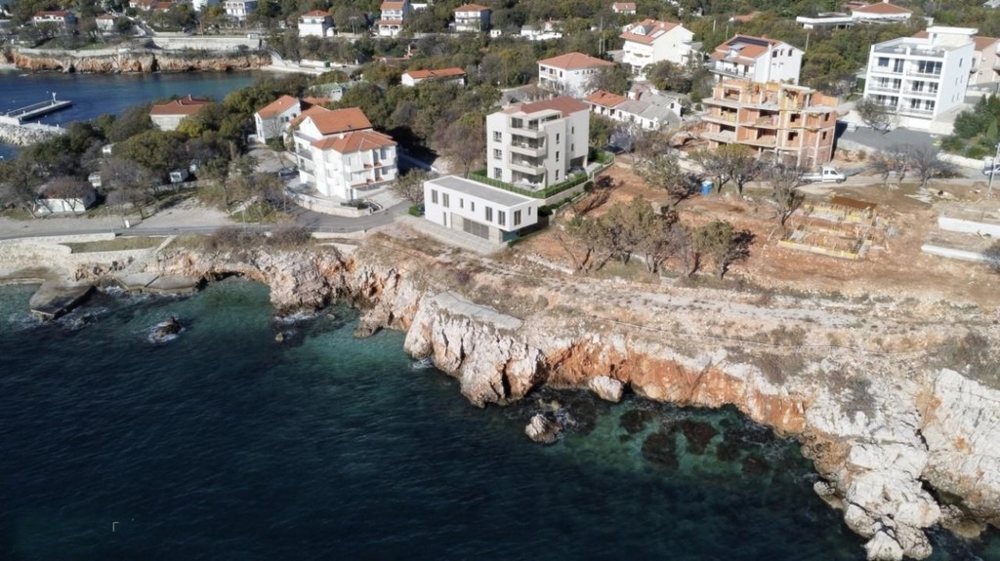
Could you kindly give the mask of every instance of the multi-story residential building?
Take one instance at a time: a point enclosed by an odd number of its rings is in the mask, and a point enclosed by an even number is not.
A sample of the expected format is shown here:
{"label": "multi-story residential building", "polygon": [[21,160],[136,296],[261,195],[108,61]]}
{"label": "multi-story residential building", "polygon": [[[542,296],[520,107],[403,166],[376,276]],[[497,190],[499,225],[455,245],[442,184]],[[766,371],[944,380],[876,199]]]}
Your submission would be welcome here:
{"label": "multi-story residential building", "polygon": [[32,16],[32,21],[35,26],[44,25],[50,25],[62,27],[72,26],[76,24],[77,18],[73,12],[65,10],[46,10],[37,12]]}
{"label": "multi-story residential building", "polygon": [[666,61],[679,65],[688,65],[692,60],[692,44],[694,33],[679,24],[648,19],[628,27],[621,36],[624,41],[622,62],[632,70],[633,74],[642,75],[646,67],[655,63]]}
{"label": "multi-story residential building", "polygon": [[314,36],[324,38],[331,34],[333,27],[333,20],[329,13],[321,10],[314,10],[303,14],[299,17],[298,26],[299,37]]}
{"label": "multi-story residential building", "polygon": [[934,26],[927,28],[927,38],[904,37],[872,45],[867,69],[864,96],[890,108],[898,115],[898,126],[926,129],[932,128],[933,119],[962,103],[970,78],[970,73],[975,71],[975,45],[972,37],[977,33],[977,29]]}
{"label": "multi-story residential building", "polygon": [[237,20],[243,21],[254,11],[255,11],[258,5],[258,0],[225,0],[223,5],[226,15]]}
{"label": "multi-story residential building", "polygon": [[880,2],[864,6],[858,6],[851,9],[851,16],[854,21],[860,23],[896,23],[908,21],[912,15],[912,11],[888,2],[888,0],[884,0]]}
{"label": "multi-story residential building", "polygon": [[543,24],[539,25],[523,25],[520,31],[520,36],[531,41],[542,41],[560,39],[563,35],[561,29],[562,21],[547,21]]}
{"label": "multi-story residential building", "polygon": [[426,181],[424,185],[424,196],[425,218],[447,228],[463,231],[498,244],[504,243],[516,237],[519,230],[537,224],[539,207],[544,200],[528,197],[455,176],[446,176]]}
{"label": "multi-story residential building", "polygon": [[395,1],[386,0],[382,2],[380,12],[380,18],[377,22],[377,30],[379,36],[393,37],[397,35],[401,32],[405,19],[412,8],[409,0]]}
{"label": "multi-story residential building", "polygon": [[538,86],[573,96],[582,96],[591,91],[589,84],[594,75],[606,68],[613,66],[613,62],[602,60],[578,52],[574,52],[538,61]]}
{"label": "multi-story residential building", "polygon": [[800,16],[796,17],[796,22],[802,25],[803,29],[846,29],[853,26],[856,20],[849,13],[837,12],[822,12],[814,16]]}
{"label": "multi-story residential building", "polygon": [[827,163],[832,159],[837,117],[837,99],[805,87],[774,82],[762,83],[740,80],[723,80],[714,87],[712,97],[702,100],[707,112],[702,116],[705,127],[701,135],[714,148],[726,144],[742,144],[758,150],[762,157],[768,155],[781,163],[808,169]]}
{"label": "multi-story residential building", "polygon": [[491,12],[490,8],[474,4],[467,4],[454,9],[455,29],[458,32],[476,32],[489,30],[490,26],[490,18]]}
{"label": "multi-story residential building", "polygon": [[614,2],[612,5],[612,12],[617,14],[628,15],[632,15],[636,14],[636,4],[633,2]]}
{"label": "multi-story residential building", "polygon": [[359,199],[397,179],[396,144],[391,137],[373,130],[368,119],[359,108],[350,108],[331,111],[317,106],[304,111],[293,123],[294,130],[292,134],[301,181],[313,188],[318,196],[350,201]]}
{"label": "multi-story residential building", "polygon": [[211,101],[193,98],[190,94],[186,96],[166,103],[153,105],[150,110],[150,117],[154,125],[161,130],[175,130],[181,121],[185,118],[194,115],[202,108],[212,103]]}
{"label": "multi-story residential building", "polygon": [[216,6],[219,4],[219,0],[192,0],[192,5],[194,9],[200,12],[206,8],[212,6]]}
{"label": "multi-story residential building", "polygon": [[718,46],[710,57],[709,70],[719,80],[730,78],[744,79],[756,82],[783,82],[797,84],[802,63],[803,51],[789,44],[768,38],[738,35]]}
{"label": "multi-story residential building", "polygon": [[401,85],[412,87],[425,81],[435,81],[460,85],[464,85],[466,74],[462,69],[458,68],[443,68],[445,69],[408,71],[401,76]]}
{"label": "multi-story residential building", "polygon": [[526,186],[531,189],[540,189],[565,181],[572,168],[586,168],[588,154],[589,124],[589,106],[569,97],[559,97],[552,99],[515,105],[487,116],[487,172],[489,177],[508,183]]}
{"label": "multi-story residential building", "polygon": [[302,105],[299,99],[288,95],[283,96],[256,112],[254,116],[257,141],[265,142],[271,139],[281,137],[288,129],[291,123],[302,111]]}
{"label": "multi-story residential building", "polygon": [[644,130],[659,130],[680,125],[682,110],[681,100],[683,96],[666,92],[660,92],[645,84],[636,83],[627,93],[626,97],[599,90],[594,92],[584,100],[590,106],[593,113]]}
{"label": "multi-story residential building", "polygon": [[108,33],[115,31],[115,17],[110,14],[100,14],[95,19],[95,25],[99,32]]}
{"label": "multi-story residential building", "polygon": [[[1000,39],[984,36],[974,35],[970,37],[974,45],[974,57],[969,86],[994,83],[1000,81],[1000,57],[997,52],[1000,48]],[[928,30],[923,30],[913,35],[913,37],[923,39],[929,38]]]}

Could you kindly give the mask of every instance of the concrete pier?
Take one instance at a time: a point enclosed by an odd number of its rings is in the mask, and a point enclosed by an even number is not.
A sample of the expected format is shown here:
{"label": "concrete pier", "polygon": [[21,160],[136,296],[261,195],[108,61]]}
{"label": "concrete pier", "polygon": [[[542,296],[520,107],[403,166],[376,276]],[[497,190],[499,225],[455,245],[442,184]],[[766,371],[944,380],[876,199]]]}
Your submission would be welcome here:
{"label": "concrete pier", "polygon": [[40,117],[44,115],[64,109],[72,106],[72,102],[68,100],[56,100],[54,93],[53,99],[33,104],[16,109],[0,115],[0,123],[16,125],[20,125],[26,122]]}
{"label": "concrete pier", "polygon": [[93,288],[91,285],[67,285],[52,281],[45,281],[30,299],[29,304],[31,313],[44,320],[49,320],[57,318],[73,309],[88,295]]}

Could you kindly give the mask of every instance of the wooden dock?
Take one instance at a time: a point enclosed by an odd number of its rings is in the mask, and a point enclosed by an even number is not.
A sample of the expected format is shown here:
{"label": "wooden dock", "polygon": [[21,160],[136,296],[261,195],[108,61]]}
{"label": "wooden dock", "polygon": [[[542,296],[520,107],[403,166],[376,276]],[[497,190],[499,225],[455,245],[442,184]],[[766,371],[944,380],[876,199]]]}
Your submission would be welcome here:
{"label": "wooden dock", "polygon": [[0,123],[16,125],[21,125],[28,121],[39,118],[47,114],[71,107],[73,102],[66,100],[57,100],[53,93],[53,99],[44,101],[19,108],[0,115]]}

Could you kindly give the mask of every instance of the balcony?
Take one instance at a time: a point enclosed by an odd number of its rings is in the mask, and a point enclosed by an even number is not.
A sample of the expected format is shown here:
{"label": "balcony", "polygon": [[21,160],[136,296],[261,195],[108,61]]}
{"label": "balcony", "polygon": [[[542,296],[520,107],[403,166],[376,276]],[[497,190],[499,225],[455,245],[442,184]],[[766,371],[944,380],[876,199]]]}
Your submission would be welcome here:
{"label": "balcony", "polygon": [[934,114],[934,109],[917,108],[909,107],[902,107],[898,109],[899,114],[905,115],[909,115],[926,118],[932,117]]}
{"label": "balcony", "polygon": [[735,132],[731,131],[725,131],[723,132],[705,132],[701,133],[701,137],[706,140],[727,144],[736,142]]}
{"label": "balcony", "polygon": [[869,71],[873,73],[885,74],[900,75],[904,74],[902,68],[898,69],[898,70],[892,67],[884,66],[886,67],[878,66],[869,67]]}
{"label": "balcony", "polygon": [[766,147],[774,147],[776,144],[776,135],[765,135],[755,138],[745,139],[740,141],[740,143],[749,145],[753,146]]}
{"label": "balcony", "polygon": [[916,69],[912,69],[905,72],[907,76],[913,76],[936,79],[941,79],[941,70],[939,69],[935,72],[924,70]]}
{"label": "balcony", "polygon": [[296,155],[306,160],[312,161],[313,157],[311,151],[307,150],[297,150]]}
{"label": "balcony", "polygon": [[926,89],[920,90],[908,89],[901,92],[901,94],[910,97],[923,97],[927,98],[934,99],[938,96],[938,91],[930,91]]}
{"label": "balcony", "polygon": [[755,119],[749,119],[739,123],[741,126],[758,128],[778,128],[779,122],[777,116],[768,116],[764,117],[760,117]]}
{"label": "balcony", "polygon": [[868,90],[872,92],[897,93],[900,91],[901,85],[898,85],[894,87],[890,85],[882,85],[873,83],[868,85]]}
{"label": "balcony", "polygon": [[522,172],[531,175],[544,174],[544,166],[532,160],[522,159],[514,159],[512,158],[508,165],[513,170]]}
{"label": "balcony", "polygon": [[544,156],[546,151],[544,145],[539,143],[513,142],[507,146],[513,152],[535,158]]}
{"label": "balcony", "polygon": [[724,76],[743,79],[752,78],[754,73],[752,68],[750,68],[729,66],[720,64],[716,64],[709,67],[710,72]]}

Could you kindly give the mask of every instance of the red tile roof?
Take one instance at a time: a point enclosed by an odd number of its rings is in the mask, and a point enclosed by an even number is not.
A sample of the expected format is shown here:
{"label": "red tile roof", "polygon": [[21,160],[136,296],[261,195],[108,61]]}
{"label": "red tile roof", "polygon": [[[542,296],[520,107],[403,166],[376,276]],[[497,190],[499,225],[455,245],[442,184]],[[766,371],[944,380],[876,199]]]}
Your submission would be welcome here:
{"label": "red tile roof", "polygon": [[389,136],[382,133],[370,131],[361,131],[351,132],[339,137],[326,138],[314,141],[311,145],[322,150],[330,150],[344,154],[354,153],[362,151],[391,146],[395,146],[396,142]]}
{"label": "red tile roof", "polygon": [[883,2],[872,4],[871,5],[853,8],[853,12],[859,12],[867,14],[889,15],[894,14],[912,14],[911,10],[883,1]]}
{"label": "red tile roof", "polygon": [[629,27],[620,37],[627,41],[632,41],[647,44],[651,44],[658,38],[665,33],[680,25],[676,23],[660,21],[651,19],[647,19]]}
{"label": "red tile roof", "polygon": [[352,131],[371,129],[372,125],[361,109],[356,107],[334,110],[328,110],[319,106],[314,106],[300,115],[299,123],[306,118],[310,118],[322,135],[327,136]]}
{"label": "red tile roof", "polygon": [[466,73],[460,68],[445,68],[441,69],[416,70],[406,72],[412,79],[419,80],[433,78],[451,78],[461,76],[465,76]]}
{"label": "red tile roof", "polygon": [[284,95],[279,98],[258,111],[257,114],[264,119],[268,119],[276,117],[280,114],[292,107],[300,105],[298,99],[288,95]]}
{"label": "red tile roof", "polygon": [[386,10],[403,10],[404,8],[405,2],[384,1],[381,5],[381,10],[385,11]]}
{"label": "red tile roof", "polygon": [[209,105],[214,102],[206,100],[193,98],[190,94],[186,96],[163,104],[153,105],[150,110],[150,115],[193,115],[204,106]]}
{"label": "red tile roof", "polygon": [[538,61],[538,64],[549,66],[566,70],[573,70],[612,66],[613,62],[602,60],[577,52],[573,52]]}
{"label": "red tile roof", "polygon": [[772,47],[779,45],[782,42],[768,38],[738,35],[728,41],[716,47],[715,52],[709,57],[715,60],[728,59],[729,51],[734,50],[738,53],[736,58],[741,58],[750,61],[754,61],[768,51],[768,44]]}
{"label": "red tile roof", "polygon": [[476,12],[489,11],[490,8],[474,4],[467,4],[459,7],[454,10],[456,12]]}
{"label": "red tile roof", "polygon": [[636,11],[636,4],[632,2],[615,2],[612,6],[612,10],[623,11]]}
{"label": "red tile roof", "polygon": [[50,16],[63,17],[67,16],[71,12],[63,10],[45,10],[34,13],[35,17],[43,17]]}
{"label": "red tile roof", "polygon": [[306,16],[315,17],[330,17],[330,13],[325,11],[319,10],[313,10],[303,14],[301,17],[308,17]]}
{"label": "red tile roof", "polygon": [[611,108],[623,102],[627,99],[625,96],[620,95],[601,90],[597,90],[592,93],[583,100],[591,104]]}
{"label": "red tile roof", "polygon": [[519,112],[528,113],[534,113],[547,110],[557,110],[565,117],[580,111],[589,111],[589,106],[573,98],[564,96],[547,100],[525,103],[508,108],[504,112],[511,114]]}

